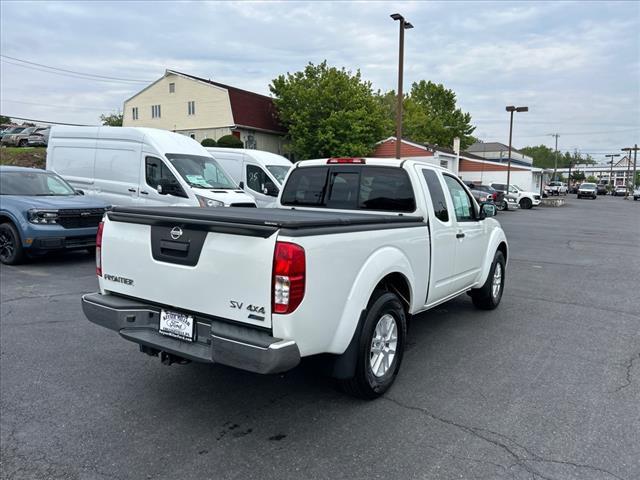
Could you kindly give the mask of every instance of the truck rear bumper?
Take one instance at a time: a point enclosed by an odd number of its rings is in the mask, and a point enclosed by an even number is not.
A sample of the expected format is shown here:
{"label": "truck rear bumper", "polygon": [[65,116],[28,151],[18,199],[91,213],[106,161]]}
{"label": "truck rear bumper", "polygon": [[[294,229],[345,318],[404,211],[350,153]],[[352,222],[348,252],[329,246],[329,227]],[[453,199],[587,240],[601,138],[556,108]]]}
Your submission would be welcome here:
{"label": "truck rear bumper", "polygon": [[87,318],[92,322],[117,332],[124,338],[145,347],[194,361],[209,363],[218,363],[253,372],[264,374],[283,372],[295,367],[300,361],[300,354],[297,344],[292,340],[285,340],[272,337],[265,332],[252,328],[194,315],[196,338],[192,343],[158,334],[160,311],[160,307],[114,295],[105,295],[95,293],[82,296],[82,308]]}

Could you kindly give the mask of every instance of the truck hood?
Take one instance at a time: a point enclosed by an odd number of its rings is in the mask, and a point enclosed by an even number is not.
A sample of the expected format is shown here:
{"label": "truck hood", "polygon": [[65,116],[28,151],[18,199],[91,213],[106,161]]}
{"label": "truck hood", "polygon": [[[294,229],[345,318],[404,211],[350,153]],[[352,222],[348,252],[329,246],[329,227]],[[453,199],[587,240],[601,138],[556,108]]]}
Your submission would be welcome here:
{"label": "truck hood", "polygon": [[250,203],[255,205],[254,199],[240,190],[226,190],[214,189],[194,188],[192,192],[203,197],[219,201],[224,202],[225,206],[230,206],[231,204],[242,203]]}
{"label": "truck hood", "polygon": [[10,201],[14,205],[20,207],[26,210],[31,208],[54,209],[63,209],[104,208],[109,205],[101,201],[89,198],[82,195],[62,196],[25,196],[7,195],[2,198]]}

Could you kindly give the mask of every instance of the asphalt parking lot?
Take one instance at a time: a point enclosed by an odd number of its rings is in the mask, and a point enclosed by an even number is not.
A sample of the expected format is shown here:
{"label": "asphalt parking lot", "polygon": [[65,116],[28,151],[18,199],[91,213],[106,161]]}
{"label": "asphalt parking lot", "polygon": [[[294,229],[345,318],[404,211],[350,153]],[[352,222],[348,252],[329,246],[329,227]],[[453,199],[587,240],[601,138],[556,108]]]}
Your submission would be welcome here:
{"label": "asphalt parking lot", "polygon": [[357,401],[336,390],[330,381],[301,368],[280,376],[259,376],[224,367],[193,364],[165,367],[113,333],[87,322],[80,309],[80,294],[97,290],[93,259],[83,253],[41,258],[19,267],[0,266],[0,401],[1,477],[8,479],[185,479],[252,478],[593,479],[639,479],[640,475],[640,203],[611,197],[577,201],[572,194],[564,208],[543,208],[498,214],[511,246],[506,290],[499,310],[478,312],[465,295],[415,319],[411,326],[409,344],[400,375],[387,396],[372,402]]}

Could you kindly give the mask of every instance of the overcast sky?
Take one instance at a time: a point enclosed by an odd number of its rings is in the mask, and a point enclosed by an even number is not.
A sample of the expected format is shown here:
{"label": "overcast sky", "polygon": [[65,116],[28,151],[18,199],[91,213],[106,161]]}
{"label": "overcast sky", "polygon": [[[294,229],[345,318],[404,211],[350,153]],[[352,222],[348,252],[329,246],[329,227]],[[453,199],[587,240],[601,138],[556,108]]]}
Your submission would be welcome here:
{"label": "overcast sky", "polygon": [[[416,27],[406,32],[405,91],[413,81],[424,79],[442,83],[456,92],[460,107],[471,113],[477,136],[484,140],[508,142],[508,115],[503,108],[509,104],[529,106],[530,112],[515,115],[514,146],[552,144],[551,132],[560,132],[559,149],[579,149],[601,159],[603,154],[640,141],[640,2],[478,2],[314,2],[252,3],[158,2],[21,2],[1,0],[1,114],[61,122],[96,124],[100,113],[121,109],[124,100],[171,68],[267,95],[270,81],[281,73],[298,71],[309,61],[360,70],[376,89],[388,90],[396,88],[398,25],[388,15],[399,11]],[[136,81],[117,81],[55,74],[33,65],[28,68],[18,59],[72,71]]]}

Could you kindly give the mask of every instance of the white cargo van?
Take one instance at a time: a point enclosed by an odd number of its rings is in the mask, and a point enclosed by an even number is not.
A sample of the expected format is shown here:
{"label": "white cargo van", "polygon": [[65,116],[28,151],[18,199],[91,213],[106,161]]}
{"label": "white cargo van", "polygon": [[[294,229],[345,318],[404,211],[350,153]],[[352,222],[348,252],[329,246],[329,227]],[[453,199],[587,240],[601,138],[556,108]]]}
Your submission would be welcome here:
{"label": "white cargo van", "polygon": [[242,191],[231,177],[207,152],[203,147],[191,138],[168,131],[148,128],[118,127],[72,127],[54,126],[51,131],[47,152],[46,167],[62,176],[75,188],[81,190],[87,195],[99,198],[112,205],[139,206],[199,206],[206,207],[239,206],[256,207],[254,200]]}
{"label": "white cargo van", "polygon": [[293,165],[287,158],[268,152],[249,149],[211,147],[206,149],[223,167],[243,189],[249,195],[254,199],[258,207],[276,207],[277,198],[288,172]]}

